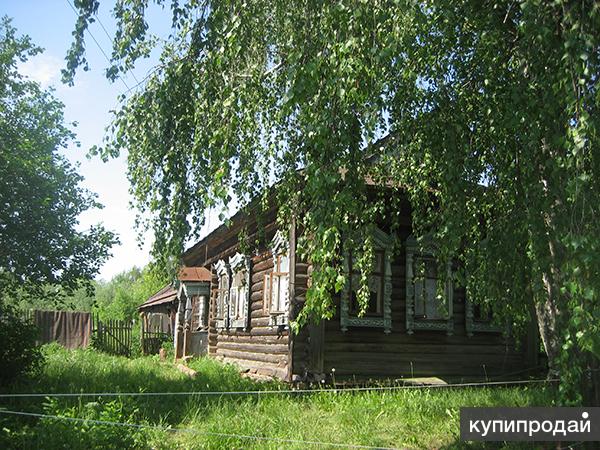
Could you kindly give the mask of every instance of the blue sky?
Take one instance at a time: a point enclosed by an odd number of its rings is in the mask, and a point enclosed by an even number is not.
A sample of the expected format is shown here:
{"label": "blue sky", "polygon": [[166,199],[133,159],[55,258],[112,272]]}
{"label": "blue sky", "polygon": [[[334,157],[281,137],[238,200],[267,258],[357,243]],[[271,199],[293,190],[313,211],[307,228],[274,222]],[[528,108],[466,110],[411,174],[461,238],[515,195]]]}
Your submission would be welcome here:
{"label": "blue sky", "polygon": [[[76,16],[68,0],[2,0],[0,4],[0,15],[8,15],[20,34],[28,34],[36,44],[44,48],[44,53],[21,66],[21,71],[46,87],[55,86],[55,94],[65,105],[65,114],[67,122],[78,121],[76,132],[82,147],[71,146],[63,152],[72,162],[80,164],[80,172],[85,178],[84,186],[97,194],[100,202],[105,205],[105,209],[86,212],[81,218],[81,227],[101,222],[108,228],[120,234],[121,245],[113,248],[113,256],[102,268],[99,277],[107,280],[117,273],[135,265],[143,267],[149,260],[149,243],[152,237],[149,233],[144,236],[144,245],[140,249],[134,228],[135,212],[130,207],[129,185],[126,176],[126,155],[104,164],[99,158],[87,159],[86,154],[91,145],[100,144],[111,118],[109,111],[118,105],[117,96],[127,90],[123,82],[110,83],[103,74],[107,64],[106,58],[90,36],[86,36],[86,54],[91,70],[87,72],[80,70],[77,74],[73,88],[60,83],[60,69],[64,67],[64,58],[70,45]],[[170,20],[170,12],[155,8],[150,15],[150,25],[164,37],[168,35]],[[93,23],[90,31],[108,56],[111,52],[111,41],[98,23]],[[99,18],[110,34],[114,31],[114,21],[110,15],[113,1],[101,2]],[[157,61],[157,54],[142,62],[133,71],[138,80],[142,80]],[[131,87],[137,84],[132,75],[123,76],[125,83]],[[210,229],[217,225],[213,219]]]}

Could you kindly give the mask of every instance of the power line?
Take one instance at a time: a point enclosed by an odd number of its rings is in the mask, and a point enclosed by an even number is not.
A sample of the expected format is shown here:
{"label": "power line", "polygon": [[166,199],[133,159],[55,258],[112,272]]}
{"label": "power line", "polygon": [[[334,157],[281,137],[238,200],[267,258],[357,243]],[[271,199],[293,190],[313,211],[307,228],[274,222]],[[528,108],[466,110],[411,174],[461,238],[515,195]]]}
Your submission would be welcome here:
{"label": "power line", "polygon": [[[111,61],[102,47],[96,39],[90,29],[87,26],[86,30],[91,37],[94,42],[106,59],[109,64],[111,64]],[[66,0],[69,5],[78,17],[79,13],[73,5],[70,0]],[[120,75],[118,77],[124,85],[128,91],[130,90],[129,86],[127,84]]]}
{"label": "power line", "polygon": [[298,394],[331,393],[336,394],[358,392],[400,391],[404,390],[425,389],[439,389],[512,385],[548,383],[558,382],[558,379],[537,379],[533,380],[523,380],[503,381],[472,383],[463,383],[428,385],[379,386],[371,387],[341,388],[303,389],[273,390],[235,391],[193,391],[171,392],[110,392],[88,393],[26,393],[0,394],[0,398],[46,397],[107,397],[130,396],[150,397],[153,396],[206,396],[249,395]]}
{"label": "power line", "polygon": [[[112,43],[112,38],[103,24],[98,14],[95,15],[95,16],[99,24],[108,38]],[[133,71],[129,68],[128,71],[132,76],[137,84],[137,87],[140,83]]]}
{"label": "power line", "polygon": [[152,429],[167,432],[182,432],[217,437],[274,442],[285,444],[301,444],[317,446],[340,447],[345,448],[360,449],[395,450],[394,447],[369,446],[363,445],[328,442],[283,438],[236,434],[205,431],[188,428],[169,428],[152,425],[108,421],[93,419],[77,418],[46,414],[6,410],[0,410],[0,413],[5,414],[26,416],[42,418],[49,418],[74,422],[92,423],[103,425],[121,426],[142,429]]}

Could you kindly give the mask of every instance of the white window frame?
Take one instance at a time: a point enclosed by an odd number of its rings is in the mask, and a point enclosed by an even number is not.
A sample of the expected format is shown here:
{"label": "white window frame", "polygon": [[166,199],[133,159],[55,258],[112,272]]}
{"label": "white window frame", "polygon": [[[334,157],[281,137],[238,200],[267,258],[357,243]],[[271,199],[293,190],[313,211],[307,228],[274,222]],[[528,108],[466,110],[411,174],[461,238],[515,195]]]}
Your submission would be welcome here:
{"label": "white window frame", "polygon": [[208,308],[208,295],[201,294],[199,295],[194,295],[192,298],[192,310],[191,327],[192,331],[200,331],[205,330],[208,326],[208,316],[207,312]]}
{"label": "white window frame", "polygon": [[421,245],[412,234],[406,239],[406,329],[408,334],[413,334],[415,330],[438,330],[445,331],[448,336],[452,335],[454,331],[454,319],[453,312],[454,290],[452,267],[450,260],[446,265],[446,279],[443,291],[447,314],[445,318],[429,319],[415,317],[415,309],[416,295],[415,288],[416,282],[415,278],[414,265],[417,259],[424,258],[434,258],[437,253],[437,249],[431,239],[425,239]]}
{"label": "white window frame", "polygon": [[218,280],[216,300],[215,319],[215,327],[219,329],[229,328],[229,291],[231,280],[229,265],[223,260],[219,260],[214,266],[217,274]]}
{"label": "white window frame", "polygon": [[[273,271],[265,275],[263,287],[263,305],[265,312],[269,314],[269,324],[272,326],[288,326],[288,321],[290,298],[290,280],[289,275],[292,262],[290,256],[289,242],[279,229],[273,239],[270,246],[273,258]],[[288,261],[288,268],[287,272],[282,272],[280,268],[281,257],[287,257]],[[273,305],[273,286],[275,282],[278,284],[278,294],[276,305]],[[278,295],[282,292],[284,295],[283,299]],[[280,283],[284,283],[283,287]]]}
{"label": "white window frame", "polygon": [[[229,326],[235,328],[242,328],[246,330],[249,328],[250,303],[251,287],[251,262],[250,258],[240,253],[235,253],[237,254],[229,258],[230,277],[229,298],[230,303],[229,314]],[[242,275],[242,284],[237,286],[236,281],[240,272]]]}
{"label": "white window frame", "polygon": [[344,259],[344,270],[347,275],[345,284],[341,292],[340,313],[340,325],[343,332],[347,332],[349,327],[358,327],[383,328],[385,334],[390,333],[392,328],[391,307],[392,283],[391,262],[393,246],[393,238],[379,228],[375,228],[372,233],[374,251],[383,252],[382,270],[382,274],[372,278],[369,282],[376,282],[377,278],[381,277],[382,288],[381,297],[381,314],[376,316],[366,316],[360,317],[350,313],[350,298],[351,278],[353,275],[350,271],[350,257],[348,254]]}

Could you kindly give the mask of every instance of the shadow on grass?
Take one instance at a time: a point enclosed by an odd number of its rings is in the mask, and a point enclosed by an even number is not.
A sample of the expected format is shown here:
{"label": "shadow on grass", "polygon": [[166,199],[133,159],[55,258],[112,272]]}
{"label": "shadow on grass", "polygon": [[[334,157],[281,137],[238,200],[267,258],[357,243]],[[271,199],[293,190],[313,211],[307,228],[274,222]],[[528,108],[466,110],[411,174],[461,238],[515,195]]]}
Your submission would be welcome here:
{"label": "shadow on grass", "polygon": [[[48,394],[49,399],[37,398],[0,399],[0,408],[101,421],[202,429],[214,432],[232,432],[240,434],[267,433],[288,437],[306,431],[305,439],[337,440],[340,435],[356,441],[378,445],[395,442],[398,436],[409,433],[408,444],[414,443],[417,448],[437,447],[452,448],[503,448],[492,444],[479,446],[453,440],[457,429],[457,413],[460,406],[525,406],[550,404],[552,395],[537,388],[464,389],[437,391],[406,391],[394,393],[345,393],[335,396],[320,394],[307,396],[209,395],[126,396],[110,397],[91,396],[66,398],[52,397],[52,393],[153,392],[220,392],[287,389],[287,385],[275,382],[257,382],[241,377],[235,367],[207,358],[196,359],[190,364],[198,373],[194,380],[177,370],[172,362],[161,361],[158,357],[143,357],[131,359],[103,354],[93,350],[67,350],[52,344],[44,349],[46,359],[44,370],[35,378],[7,387],[0,387],[1,392],[32,392]],[[101,424],[68,422],[62,420],[12,417],[0,415],[0,448],[149,448],[172,448],[174,436],[161,431],[143,430]],[[184,449],[194,446],[213,448],[263,448],[259,442],[254,446],[244,441],[225,441],[221,438],[191,437],[182,443]],[[373,427],[383,422],[387,431],[398,430],[379,441]]]}
{"label": "shadow on grass", "polygon": [[[234,366],[222,364],[209,358],[203,358],[192,363],[198,375],[193,379],[177,370],[173,362],[163,361],[153,356],[131,359],[104,354],[93,350],[67,350],[57,345],[48,345],[44,350],[46,360],[43,372],[33,379],[23,380],[9,387],[0,387],[2,393],[45,393],[49,398],[58,393],[93,393],[188,392],[206,391],[215,392],[261,390],[282,387],[281,382],[260,383],[241,377]],[[76,406],[81,407],[89,403],[107,404],[112,401],[118,400],[132,410],[137,410],[135,415],[150,422],[173,425],[180,423],[189,414],[210,413],[212,405],[226,401],[231,402],[247,401],[247,396],[192,395],[136,396],[86,396],[77,397],[55,397],[52,409],[56,411]],[[26,398],[0,398],[0,408],[34,412],[44,412],[45,397]]]}
{"label": "shadow on grass", "polygon": [[476,450],[498,449],[507,450],[528,450],[532,449],[545,450],[569,449],[576,444],[578,448],[581,443],[577,442],[493,442],[478,442],[457,440],[449,444],[441,447],[438,450],[463,450],[461,449]]}

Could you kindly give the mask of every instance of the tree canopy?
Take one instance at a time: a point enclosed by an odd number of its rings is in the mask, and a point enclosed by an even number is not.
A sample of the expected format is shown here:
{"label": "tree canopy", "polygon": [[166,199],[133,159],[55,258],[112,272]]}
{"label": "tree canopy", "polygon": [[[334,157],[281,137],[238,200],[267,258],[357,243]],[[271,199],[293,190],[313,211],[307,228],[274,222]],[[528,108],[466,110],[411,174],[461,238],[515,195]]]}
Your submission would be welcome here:
{"label": "tree canopy", "polygon": [[[461,260],[460,277],[473,300],[491,302],[501,318],[509,318],[517,326],[529,320],[533,308],[552,370],[560,373],[564,397],[575,402],[590,398],[589,381],[597,376],[600,353],[600,261],[600,225],[596,218],[600,202],[599,116],[600,10],[596,2],[493,1],[297,1],[154,1],[172,12],[172,34],[166,42],[154,38],[145,17],[148,1],[122,0],[113,11],[117,24],[109,77],[116,78],[158,44],[162,50],[160,63],[117,111],[105,146],[97,150],[106,158],[127,149],[131,187],[138,206],[155,231],[154,255],[165,265],[181,252],[185,241],[200,229],[209,207],[227,205],[233,196],[243,204],[266,193],[275,180],[282,224],[294,217],[310,238],[301,242],[301,250],[317,267],[300,319],[332,316],[331,293],[341,288],[344,278],[339,260],[343,245],[361,253],[362,267],[368,267],[369,239],[359,239],[381,216],[393,223],[399,209],[381,199],[366,202],[366,175],[390,186],[394,199],[406,194],[411,200],[415,231],[434,234],[443,255]],[[83,33],[100,5],[96,0],[77,1],[80,14],[64,78],[72,80],[77,66],[84,63]]]}
{"label": "tree canopy", "polygon": [[19,37],[6,16],[0,20],[0,295],[13,295],[16,289],[43,288],[46,296],[49,285],[60,285],[63,289],[72,290],[95,275],[109,255],[110,247],[117,242],[115,235],[99,225],[83,231],[78,230],[78,217],[85,210],[101,207],[93,195],[81,186],[82,178],[61,152],[75,137],[70,125],[65,123],[62,105],[49,90],[43,90],[37,83],[26,78],[18,72],[19,64],[42,51],[27,36]]}
{"label": "tree canopy", "polygon": [[163,277],[153,270],[151,266],[147,266],[142,269],[135,267],[117,274],[109,281],[102,281],[97,283],[95,288],[94,310],[100,319],[108,319],[129,320],[136,319],[138,315],[137,307],[147,300],[149,297],[157,292],[167,284],[167,280]]}

